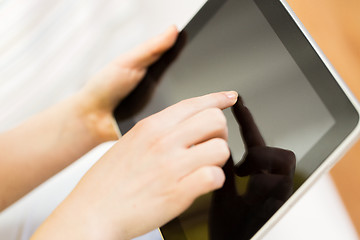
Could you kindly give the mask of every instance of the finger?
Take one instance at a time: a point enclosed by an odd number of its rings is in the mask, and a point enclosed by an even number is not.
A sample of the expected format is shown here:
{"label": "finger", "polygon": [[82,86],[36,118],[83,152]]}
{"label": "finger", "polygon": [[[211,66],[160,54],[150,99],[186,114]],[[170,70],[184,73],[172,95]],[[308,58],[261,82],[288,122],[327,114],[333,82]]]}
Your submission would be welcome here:
{"label": "finger", "polygon": [[174,126],[188,118],[206,109],[210,108],[214,108],[225,109],[234,105],[237,100],[237,92],[233,91],[229,91],[227,92],[219,92],[206,95],[185,100],[182,101],[165,109],[157,114],[153,115],[153,119],[162,125],[162,128]]}
{"label": "finger", "polygon": [[156,62],[149,67],[147,71],[145,76],[141,80],[141,81],[131,93],[124,99],[120,103],[115,110],[116,119],[121,120],[127,119],[133,116],[139,112],[148,104],[152,97],[154,91],[160,82],[163,74],[168,68],[177,58],[181,52],[186,43],[186,39],[187,37],[185,32],[181,32],[174,46],[170,50],[163,54],[161,58]]}
{"label": "finger", "polygon": [[179,183],[179,190],[180,196],[183,196],[190,204],[198,197],[205,194],[217,189],[221,188],[223,185],[225,180],[225,176],[223,171],[220,167],[212,166],[206,166],[201,168],[200,168],[188,175],[181,179]]}
{"label": "finger", "polygon": [[187,42],[187,34],[186,32],[182,32],[178,34],[176,41],[172,47],[166,52],[165,52],[157,62],[149,67],[148,73],[148,77],[152,78],[152,81],[157,82],[159,81],[162,75],[168,68],[178,57],[181,53]]}
{"label": "finger", "polygon": [[117,64],[125,68],[135,69],[139,69],[146,68],[160,58],[161,55],[172,46],[173,46],[176,41],[178,34],[178,29],[174,26],[170,26],[165,32],[158,36],[149,40],[143,44],[129,52],[125,54],[115,61]]}
{"label": "finger", "polygon": [[187,150],[184,157],[183,161],[179,161],[177,164],[179,165],[178,170],[179,168],[181,172],[181,176],[185,176],[190,172],[196,171],[195,170],[205,166],[217,166],[222,167],[226,162],[230,155],[230,151],[227,143],[224,139],[218,138],[214,138],[212,139],[192,147]]}
{"label": "finger", "polygon": [[98,101],[102,104],[102,108],[110,108],[112,111],[118,103],[134,89],[145,75],[146,74],[148,65],[155,61],[168,49],[175,43],[178,33],[177,29],[173,26],[168,29],[165,33],[149,41],[137,48],[123,55],[109,64],[96,75],[93,79],[86,87],[90,92],[92,96],[99,96],[94,99],[101,99]]}
{"label": "finger", "polygon": [[243,103],[241,98],[239,96],[237,103],[232,107],[232,111],[239,125],[240,129],[246,148],[248,149],[255,146],[265,146],[265,142],[254,120],[252,115],[248,109],[249,108],[245,107]]}
{"label": "finger", "polygon": [[248,151],[243,163],[236,167],[236,174],[239,176],[244,176],[251,175],[264,172],[284,175],[291,176],[294,174],[296,162],[296,158],[295,154],[291,151],[278,148],[266,147],[255,147]]}
{"label": "finger", "polygon": [[227,141],[228,137],[228,131],[227,126],[226,119],[221,109],[215,108],[210,108],[204,110],[185,120],[172,128],[174,129],[168,133],[170,138],[175,140],[180,143],[183,147],[188,148],[194,145],[204,142],[213,138],[221,138]]}

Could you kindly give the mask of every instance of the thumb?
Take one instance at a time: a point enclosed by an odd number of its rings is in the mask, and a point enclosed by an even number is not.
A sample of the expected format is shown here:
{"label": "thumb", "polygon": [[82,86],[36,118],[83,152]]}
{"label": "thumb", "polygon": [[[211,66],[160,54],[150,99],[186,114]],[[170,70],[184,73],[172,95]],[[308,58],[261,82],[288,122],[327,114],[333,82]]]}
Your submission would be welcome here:
{"label": "thumb", "polygon": [[176,41],[178,34],[178,29],[174,26],[169,27],[166,31],[159,35],[149,40],[125,54],[116,59],[115,62],[118,66],[125,68],[136,69],[140,69],[147,68],[151,64],[158,60],[163,53],[171,47],[173,46]]}
{"label": "thumb", "polygon": [[108,65],[95,76],[85,87],[86,92],[90,93],[89,95],[103,108],[112,109],[135,88],[144,76],[145,76],[148,66],[160,58],[162,54],[174,44],[177,38],[178,32],[175,26],[171,26],[162,34],[154,38],[149,40],[145,43],[123,55]]}

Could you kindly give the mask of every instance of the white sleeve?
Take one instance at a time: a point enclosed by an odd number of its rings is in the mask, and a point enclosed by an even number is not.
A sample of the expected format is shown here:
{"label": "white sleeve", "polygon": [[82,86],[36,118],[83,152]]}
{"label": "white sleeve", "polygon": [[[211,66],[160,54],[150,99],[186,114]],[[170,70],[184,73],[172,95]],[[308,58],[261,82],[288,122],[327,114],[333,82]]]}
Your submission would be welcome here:
{"label": "white sleeve", "polygon": [[[205,0],[120,0],[4,0],[0,0],[0,128],[0,132],[15,126],[32,115],[50,106],[78,90],[92,75],[117,56],[147,39],[163,31],[171,24],[176,23],[183,26]],[[110,143],[98,147],[68,168],[42,185],[0,214],[0,239],[14,240],[19,239],[29,239],[35,230],[67,195],[73,188],[84,173],[111,145]],[[154,240],[161,239],[159,232],[155,231],[141,238]]]}

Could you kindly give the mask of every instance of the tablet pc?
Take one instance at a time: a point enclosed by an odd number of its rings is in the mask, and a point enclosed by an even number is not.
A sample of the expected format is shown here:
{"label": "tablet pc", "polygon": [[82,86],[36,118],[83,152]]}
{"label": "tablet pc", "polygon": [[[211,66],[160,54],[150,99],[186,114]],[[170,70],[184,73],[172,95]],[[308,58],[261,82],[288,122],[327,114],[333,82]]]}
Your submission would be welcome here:
{"label": "tablet pc", "polygon": [[[232,112],[228,109],[224,112],[228,122],[229,132],[229,144],[232,156],[231,160],[225,165],[226,181],[222,189],[201,197],[183,214],[160,229],[164,239],[184,240],[253,239],[261,238],[295,202],[315,180],[335,163],[357,138],[359,131],[359,123],[358,104],[338,75],[308,34],[284,0],[209,0],[181,32],[177,42],[159,61],[152,65],[141,83],[115,110],[114,115],[122,134],[126,133],[136,122],[181,100],[218,91],[237,90],[241,99]],[[251,134],[255,135],[260,143],[255,150],[251,149]]]}

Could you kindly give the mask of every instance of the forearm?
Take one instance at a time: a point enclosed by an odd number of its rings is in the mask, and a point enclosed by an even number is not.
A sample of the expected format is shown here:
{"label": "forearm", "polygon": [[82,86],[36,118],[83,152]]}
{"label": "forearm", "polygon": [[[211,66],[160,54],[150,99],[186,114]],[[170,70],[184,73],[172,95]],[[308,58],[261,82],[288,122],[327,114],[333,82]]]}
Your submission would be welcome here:
{"label": "forearm", "polygon": [[101,132],[114,132],[111,120],[111,116],[106,116],[101,113],[94,113],[90,111],[86,104],[85,98],[78,94],[31,118],[16,128],[1,134],[0,139],[1,152],[0,159],[0,194],[1,198],[0,205],[0,210],[2,210],[43,182],[67,166],[94,147],[102,142],[115,137],[110,135],[99,135],[99,128],[107,130]]}
{"label": "forearm", "polygon": [[[105,211],[97,212],[102,209],[93,204],[95,201],[99,201],[96,196],[88,198],[92,195],[82,193],[78,194],[76,192],[72,192],[52,213],[42,224],[36,231],[30,240],[45,240],[49,239],[56,240],[69,239],[73,240],[80,239],[94,240],[107,239],[105,240],[119,239],[124,240],[131,239],[130,237],[126,237],[122,229],[127,224],[120,224],[116,222],[109,221],[110,217],[106,217]],[[125,216],[129,214],[122,211],[121,215]],[[122,205],[120,201],[118,205]]]}
{"label": "forearm", "polygon": [[221,168],[230,156],[230,152],[227,144],[228,132],[225,116],[221,110],[233,105],[237,99],[237,94],[233,92],[223,92],[186,100],[172,106],[139,122],[116,143],[84,176],[72,192],[58,207],[34,234],[31,240],[60,239],[115,239],[132,239],[165,224],[189,207],[197,197],[210,191],[220,188],[224,182],[225,177]]}

